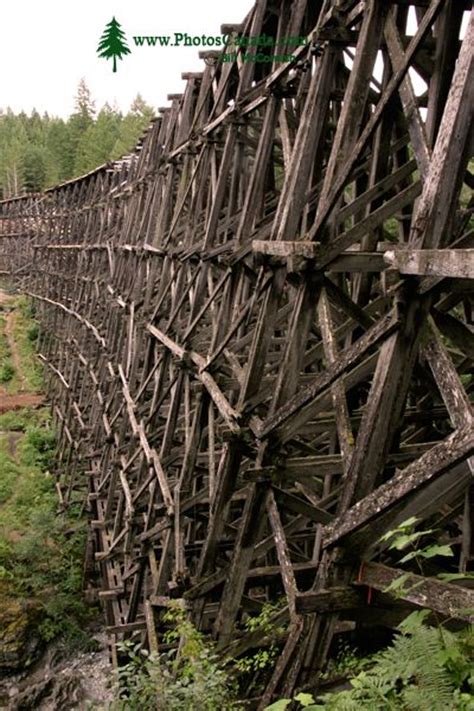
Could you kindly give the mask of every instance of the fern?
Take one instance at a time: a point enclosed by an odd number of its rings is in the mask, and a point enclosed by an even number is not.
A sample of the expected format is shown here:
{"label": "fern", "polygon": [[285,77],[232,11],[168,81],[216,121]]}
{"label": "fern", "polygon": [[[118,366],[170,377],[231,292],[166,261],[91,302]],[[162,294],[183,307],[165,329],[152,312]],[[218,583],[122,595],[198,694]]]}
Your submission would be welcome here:
{"label": "fern", "polygon": [[[471,670],[473,637],[472,630],[454,634],[440,628],[431,628],[423,625],[424,615],[414,612],[405,628],[401,626],[402,634],[398,634],[391,645],[373,658],[374,663],[370,670],[362,672],[351,680],[352,690],[326,695],[319,699],[318,708],[330,711],[378,711],[394,709],[402,711],[441,711],[472,708],[468,705],[472,690]],[[462,687],[471,686],[470,692],[464,695],[468,700],[465,706],[456,703]]]}
{"label": "fern", "polygon": [[441,629],[420,627],[419,631],[407,640],[416,669],[415,674],[415,685],[408,686],[404,691],[404,698],[416,707],[423,711],[433,711],[447,709],[451,703],[454,689],[448,672],[442,663],[442,657],[445,647]]}

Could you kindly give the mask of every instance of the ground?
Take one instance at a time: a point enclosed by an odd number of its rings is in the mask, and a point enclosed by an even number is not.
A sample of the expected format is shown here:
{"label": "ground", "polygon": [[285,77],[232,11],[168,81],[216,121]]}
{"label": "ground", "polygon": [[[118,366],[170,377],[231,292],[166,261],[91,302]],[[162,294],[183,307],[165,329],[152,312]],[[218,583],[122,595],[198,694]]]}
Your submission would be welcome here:
{"label": "ground", "polygon": [[34,350],[38,327],[31,315],[30,305],[23,299],[0,288],[0,709],[38,709],[43,710],[107,708],[111,698],[112,675],[108,657],[108,646],[97,617],[91,617],[82,599],[82,566],[85,522],[64,513],[59,516],[54,481],[54,430],[42,385],[41,367]]}
{"label": "ground", "polygon": [[20,353],[19,345],[15,333],[17,324],[21,326],[22,315],[18,308],[18,297],[7,293],[4,289],[0,289],[0,313],[2,317],[4,348],[6,352],[5,361],[10,362],[14,370],[12,380],[0,383],[0,414],[28,407],[38,407],[44,402],[44,395],[35,389],[39,385],[38,378],[32,375],[31,364],[25,369]]}

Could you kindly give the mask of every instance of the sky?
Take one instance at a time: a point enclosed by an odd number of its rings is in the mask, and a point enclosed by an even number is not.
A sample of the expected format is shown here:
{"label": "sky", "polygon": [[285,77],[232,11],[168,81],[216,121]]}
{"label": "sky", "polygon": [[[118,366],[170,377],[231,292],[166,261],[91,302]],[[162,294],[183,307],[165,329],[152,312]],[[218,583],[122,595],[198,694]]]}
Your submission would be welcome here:
{"label": "sky", "polygon": [[[220,24],[241,22],[253,4],[253,0],[232,0],[231,4],[218,0],[78,0],[3,0],[0,7],[0,64],[2,68],[0,84],[0,108],[10,107],[16,112],[24,109],[28,114],[34,107],[41,113],[66,117],[74,110],[74,95],[81,77],[85,79],[98,108],[106,102],[126,112],[138,91],[152,107],[168,105],[167,93],[180,93],[185,86],[180,74],[185,71],[202,71],[205,63],[197,57],[200,47],[135,47],[132,38],[138,35],[173,35],[177,32],[193,35],[220,35]],[[103,31],[114,15],[126,34],[131,53],[118,63],[117,72],[113,74],[111,61],[99,58],[96,52]]]}
{"label": "sky", "polygon": [[[167,93],[180,93],[184,86],[180,73],[187,71],[202,71],[205,63],[197,57],[200,47],[135,47],[133,36],[173,35],[179,33],[191,35],[220,35],[220,24],[241,22],[253,4],[253,0],[234,0],[228,3],[217,0],[75,0],[2,0],[0,12],[0,109],[12,108],[16,112],[24,110],[29,114],[34,107],[41,113],[66,117],[74,110],[74,99],[80,79],[84,77],[98,108],[106,102],[126,112],[138,92],[155,108],[168,105]],[[132,52],[118,63],[117,73],[112,72],[112,61],[97,57],[97,47],[106,26],[114,16],[121,25]],[[413,76],[416,93],[421,93],[426,87],[419,77]],[[374,75],[381,77],[382,64],[379,58]],[[416,30],[416,23],[409,18],[409,34]],[[465,13],[462,36],[469,13]]]}

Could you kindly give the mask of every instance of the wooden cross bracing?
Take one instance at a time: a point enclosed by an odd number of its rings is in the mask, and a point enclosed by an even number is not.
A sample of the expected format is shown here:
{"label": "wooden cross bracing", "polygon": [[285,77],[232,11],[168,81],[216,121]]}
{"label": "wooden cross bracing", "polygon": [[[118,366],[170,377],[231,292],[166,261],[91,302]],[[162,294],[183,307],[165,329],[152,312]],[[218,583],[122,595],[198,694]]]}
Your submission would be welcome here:
{"label": "wooden cross bracing", "polygon": [[152,648],[159,646],[162,613],[173,598],[180,598],[197,626],[215,637],[221,652],[240,656],[260,642],[243,624],[268,601],[286,600],[274,617],[288,628],[261,704],[315,678],[343,621],[369,625],[375,617],[360,586],[373,587],[379,618],[393,625],[397,603],[382,592],[397,574],[395,557],[378,540],[410,515],[437,530],[431,537],[453,546],[454,557],[434,561],[415,592],[406,596],[404,610],[423,605],[442,615],[464,619],[474,594],[468,587],[437,581],[436,572],[471,572],[474,565],[474,435],[472,407],[474,344],[472,313],[474,250],[471,147],[472,143],[474,22],[469,2],[443,0],[258,2],[238,31],[245,35],[308,36],[308,45],[296,49],[293,63],[258,62],[206,63],[202,73],[185,74],[185,92],[173,95],[132,155],[48,191],[0,203],[1,272],[12,275],[35,302],[41,327],[40,350],[59,436],[58,479],[64,504],[87,501],[108,626],[114,639],[137,635]]}

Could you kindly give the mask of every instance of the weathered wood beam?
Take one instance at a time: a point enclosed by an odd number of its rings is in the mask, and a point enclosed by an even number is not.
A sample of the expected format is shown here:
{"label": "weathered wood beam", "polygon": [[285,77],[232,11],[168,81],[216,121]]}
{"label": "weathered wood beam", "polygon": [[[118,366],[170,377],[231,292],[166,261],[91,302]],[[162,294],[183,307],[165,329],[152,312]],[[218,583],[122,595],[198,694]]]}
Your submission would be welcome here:
{"label": "weathered wood beam", "polygon": [[287,438],[305,421],[311,416],[308,411],[312,401],[321,393],[328,388],[351,367],[372,347],[395,331],[399,325],[398,319],[394,313],[390,313],[372,327],[351,347],[342,352],[336,362],[320,375],[316,377],[313,384],[295,395],[287,404],[282,406],[278,411],[264,422],[258,434],[263,439],[271,435],[283,439]]}
{"label": "weathered wood beam", "polygon": [[389,251],[385,252],[384,257],[385,262],[403,274],[424,276],[449,277],[467,279],[474,279],[474,249],[445,249],[431,250],[401,249],[403,250]]}
{"label": "weathered wood beam", "polygon": [[321,613],[359,609],[364,603],[364,598],[362,594],[353,588],[349,587],[333,588],[326,590],[320,590],[316,592],[312,592],[300,593],[296,598],[296,608],[297,612],[305,614],[314,613]]}
{"label": "weathered wood beam", "polygon": [[375,518],[410,495],[433,479],[466,459],[474,453],[474,429],[469,426],[455,432],[404,469],[399,471],[391,480],[377,488],[370,494],[355,504],[341,516],[323,528],[323,546],[333,545],[366,523]]}
{"label": "weathered wood beam", "polygon": [[[474,622],[474,590],[468,589],[461,586],[443,582],[437,579],[409,573],[401,588],[397,589],[396,597],[419,607],[430,609],[444,617],[459,619],[468,622]],[[377,562],[362,563],[357,577],[354,581],[354,585],[364,585],[382,591],[402,576],[407,574],[405,570],[387,567]]]}

